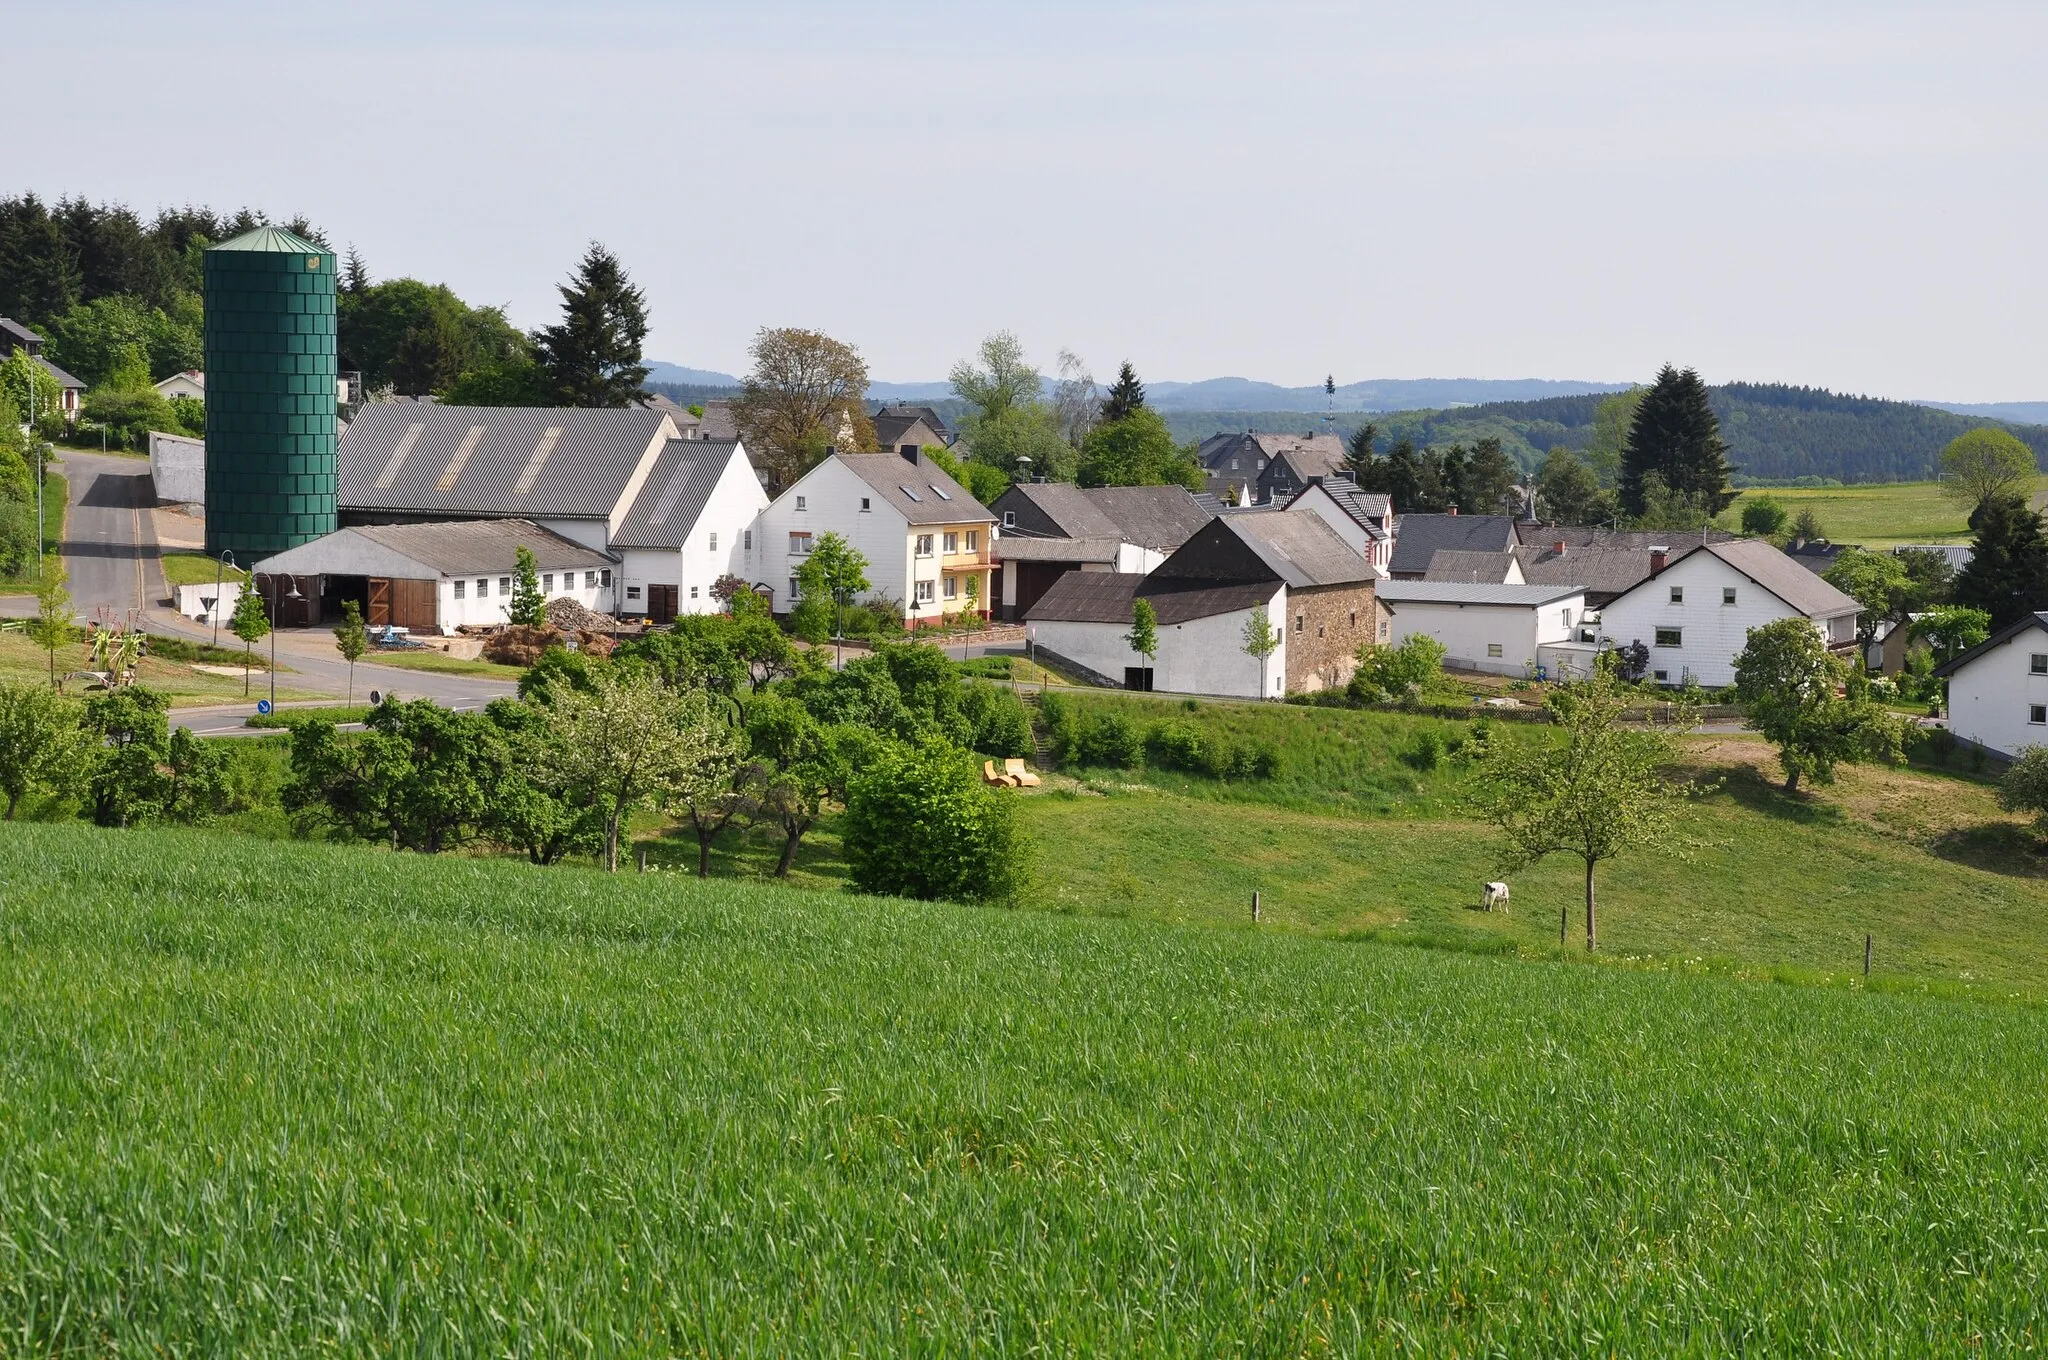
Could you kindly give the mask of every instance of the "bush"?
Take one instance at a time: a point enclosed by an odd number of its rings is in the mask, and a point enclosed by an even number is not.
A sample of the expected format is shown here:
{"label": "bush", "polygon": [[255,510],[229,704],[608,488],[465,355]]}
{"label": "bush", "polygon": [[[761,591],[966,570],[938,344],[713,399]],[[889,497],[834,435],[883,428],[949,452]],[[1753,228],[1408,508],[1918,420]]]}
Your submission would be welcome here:
{"label": "bush", "polygon": [[2017,758],[2002,777],[1998,791],[1998,803],[2006,811],[2033,814],[2038,829],[2048,832],[2048,746],[2033,745],[2021,748]]}
{"label": "bush", "polygon": [[1068,699],[1057,693],[1049,691],[1042,695],[1039,705],[1040,724],[1052,759],[1058,765],[1068,765],[1077,758],[1078,736],[1078,722],[1072,705]]}
{"label": "bush", "polygon": [[1449,751],[1444,734],[1432,728],[1421,732],[1408,750],[1402,753],[1400,758],[1416,770],[1426,772],[1437,770]]}
{"label": "bush", "polygon": [[1347,696],[1354,705],[1393,702],[1415,704],[1456,690],[1455,685],[1444,672],[1441,665],[1447,649],[1435,639],[1420,633],[1411,635],[1396,647],[1368,644],[1358,650],[1359,667],[1347,687]]}
{"label": "bush", "polygon": [[1260,742],[1237,743],[1201,733],[1193,724],[1177,719],[1152,725],[1145,737],[1144,748],[1147,759],[1153,766],[1220,779],[1267,779],[1277,773],[1279,765],[1277,749]]}
{"label": "bush", "polygon": [[973,748],[986,755],[1001,757],[1021,757],[1031,753],[1033,748],[1029,717],[1021,701],[1011,690],[975,683],[964,687],[961,697],[961,712],[973,730]]}
{"label": "bush", "polygon": [[913,747],[893,744],[850,786],[843,826],[843,844],[853,886],[862,892],[967,902],[1002,902],[1013,896],[1023,877],[1024,851],[1015,829],[1010,798],[982,784],[974,758],[940,741]]}
{"label": "bush", "polygon": [[1134,769],[1139,763],[1143,744],[1134,725],[1120,713],[1111,712],[1094,714],[1084,723],[1079,734],[1077,755],[1079,764],[1124,769]]}

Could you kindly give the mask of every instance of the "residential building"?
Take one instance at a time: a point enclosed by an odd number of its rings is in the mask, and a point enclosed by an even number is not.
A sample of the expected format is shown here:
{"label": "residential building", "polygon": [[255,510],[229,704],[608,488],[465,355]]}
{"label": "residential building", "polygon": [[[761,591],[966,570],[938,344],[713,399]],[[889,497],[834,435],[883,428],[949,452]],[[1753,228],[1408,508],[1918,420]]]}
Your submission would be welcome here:
{"label": "residential building", "polygon": [[939,621],[973,607],[986,614],[994,608],[991,583],[996,517],[932,461],[919,453],[857,454],[834,453],[807,472],[762,511],[757,526],[761,579],[773,589],[773,608],[785,613],[798,597],[797,570],[825,532],[837,533],[868,560],[867,576],[873,593],[902,602],[910,626]]}
{"label": "residential building", "polygon": [[1842,551],[1860,545],[1836,544],[1824,539],[1816,540],[1795,539],[1784,547],[1784,554],[1815,575],[1823,574],[1832,567]]}
{"label": "residential building", "polygon": [[1355,550],[1367,558],[1382,575],[1388,574],[1395,538],[1395,517],[1390,495],[1360,491],[1347,472],[1339,476],[1312,476],[1307,486],[1287,499],[1283,507],[1287,513],[1315,513]]}
{"label": "residential building", "polygon": [[1525,583],[1525,576],[1515,553],[1472,552],[1444,549],[1433,553],[1423,578],[1425,582],[1479,583],[1520,585]]}
{"label": "residential building", "polygon": [[[56,380],[60,388],[60,409],[67,424],[75,422],[78,418],[84,387],[83,382],[43,357],[45,337],[20,323],[0,315],[0,359],[8,358],[18,351],[25,351],[45,373]],[[22,419],[27,419],[29,412],[21,412]]]}
{"label": "residential building", "polygon": [[1286,434],[1252,431],[1213,434],[1198,445],[1197,456],[1207,478],[1207,491],[1227,501],[1234,489],[1239,505],[1264,505],[1283,500],[1310,485],[1318,477],[1332,480],[1351,475],[1343,441],[1331,433]]}
{"label": "residential building", "polygon": [[667,415],[676,428],[679,439],[699,439],[702,418],[687,407],[662,394],[643,394],[643,405],[648,409],[655,410]]}
{"label": "residential building", "polygon": [[[1033,646],[1108,684],[1189,693],[1265,697],[1343,686],[1355,670],[1358,646],[1373,640],[1379,624],[1374,568],[1317,516],[1250,514],[1214,518],[1150,573],[1073,572],[1063,576],[1025,613]],[[1158,656],[1149,666],[1132,654],[1127,640],[1137,599],[1151,603],[1158,623]],[[1262,606],[1274,635],[1274,651],[1263,660],[1245,651],[1247,630]]]}
{"label": "residential building", "polygon": [[494,519],[346,527],[253,564],[257,588],[275,601],[281,625],[313,624],[340,618],[343,600],[355,600],[369,626],[451,634],[461,627],[505,624],[516,583],[518,549],[525,548],[536,557],[542,595],[548,600],[567,598],[591,610],[608,611],[614,588],[615,563],[609,556],[527,520]]}
{"label": "residential building", "polygon": [[750,552],[755,518],[768,502],[738,441],[681,440],[667,414],[650,409],[486,408],[395,403],[365,406],[337,446],[338,509],[343,526],[524,519],[606,556],[607,584],[619,587],[598,606],[613,614],[666,616],[712,609],[708,585],[727,572],[755,581],[761,574]]}
{"label": "residential building", "polygon": [[954,441],[954,434],[932,407],[919,405],[885,405],[872,417],[879,451],[887,453],[915,452],[928,447],[950,448]]}
{"label": "residential building", "polygon": [[1533,677],[1539,666],[1549,675],[1589,669],[1593,646],[1575,642],[1585,611],[1584,592],[1573,586],[1430,579],[1425,581],[1395,580],[1382,583],[1378,593],[1391,612],[1391,644],[1397,645],[1418,634],[1432,637],[1444,646],[1446,663],[1458,668],[1496,674]]}
{"label": "residential building", "polygon": [[1081,488],[1069,483],[1021,483],[1008,488],[990,508],[1001,520],[996,547],[996,592],[1004,619],[1018,618],[1036,602],[1059,576],[1075,569],[1145,574],[1157,566],[1214,516],[1190,493],[1180,486]]}
{"label": "residential building", "polygon": [[1765,540],[1743,539],[1705,543],[1672,559],[1652,548],[1652,576],[1612,600],[1600,612],[1600,641],[1619,647],[1641,642],[1649,647],[1651,679],[1676,686],[1690,679],[1713,689],[1734,683],[1734,663],[1752,628],[1791,616],[1809,619],[1832,650],[1852,654],[1856,644],[1857,602]]}
{"label": "residential building", "polygon": [[2048,745],[2048,612],[2035,612],[1995,632],[1986,641],[1937,669],[1935,674],[1948,680],[1948,729],[1960,739],[2003,757],[2015,758],[2028,746]]}
{"label": "residential building", "polygon": [[1514,520],[1504,515],[1461,515],[1454,513],[1401,514],[1395,521],[1395,538],[1387,569],[1394,579],[1425,580],[1431,560],[1438,551],[1506,553],[1518,544]]}
{"label": "residential building", "polygon": [[187,370],[175,374],[154,384],[155,390],[166,399],[185,397],[203,401],[205,397],[205,374],[199,370]]}

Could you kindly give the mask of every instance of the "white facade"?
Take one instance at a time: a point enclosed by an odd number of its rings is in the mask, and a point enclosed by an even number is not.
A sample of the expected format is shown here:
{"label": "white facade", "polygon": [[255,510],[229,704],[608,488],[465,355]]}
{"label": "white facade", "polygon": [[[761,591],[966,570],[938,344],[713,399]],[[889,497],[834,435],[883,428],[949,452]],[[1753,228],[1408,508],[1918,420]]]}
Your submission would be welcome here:
{"label": "white facade", "polygon": [[[173,589],[174,605],[178,613],[198,623],[210,623],[215,616],[224,619],[230,615],[238,602],[243,585],[232,579],[225,579],[217,586],[212,582],[195,585],[180,585]],[[217,604],[210,609],[207,602],[217,597]]]}
{"label": "white facade", "polygon": [[[1154,691],[1253,698],[1262,697],[1262,661],[1244,652],[1244,631],[1252,615],[1249,607],[1174,624],[1160,624],[1157,630],[1158,652],[1152,663]],[[1128,644],[1129,623],[1038,621],[1029,625],[1032,643],[1120,683],[1126,668],[1145,664]],[[1263,664],[1263,697],[1283,697],[1287,670],[1286,631],[1275,624],[1280,643]],[[1270,620],[1287,618],[1287,588],[1279,584],[1266,604]]]}
{"label": "white facade", "polygon": [[1393,547],[1392,522],[1382,522],[1383,537],[1375,538],[1334,500],[1322,484],[1311,484],[1295,495],[1282,513],[1312,513],[1325,522],[1349,546],[1373,565],[1382,578],[1386,575]]}
{"label": "white facade", "polygon": [[1584,612],[1584,595],[1578,592],[1539,603],[1496,603],[1388,598],[1385,602],[1392,611],[1390,634],[1394,646],[1417,634],[1429,635],[1445,647],[1447,663],[1492,674],[1524,676],[1540,661],[1540,651],[1549,644],[1568,641]]}
{"label": "white facade", "polygon": [[2048,745],[2048,629],[2038,625],[2020,630],[2001,642],[1993,642],[1954,671],[1949,678],[1949,729],[1957,736],[2005,757],[2015,757],[2027,745]]}
{"label": "white facade", "polygon": [[649,585],[676,585],[678,614],[717,612],[721,607],[709,589],[720,577],[730,574],[754,583],[759,580],[757,538],[759,518],[770,502],[742,445],[736,444],[709,497],[677,550],[627,548],[614,550],[621,559],[618,611],[629,616],[647,613]]}
{"label": "white facade", "polygon": [[[1621,647],[1640,641],[1650,649],[1649,679],[1676,686],[1690,678],[1706,688],[1718,688],[1734,684],[1734,661],[1746,644],[1750,629],[1785,618],[1807,616],[1710,551],[1694,550],[1663,571],[1608,603],[1600,612],[1600,633],[1603,644]],[[1845,637],[1829,638],[1829,625],[1822,620],[1813,624],[1825,640],[1837,642],[1854,637],[1855,615],[1847,618]]]}
{"label": "white facade", "polygon": [[[507,621],[516,578],[510,563],[498,573],[458,578],[442,577],[437,584],[438,616],[444,635],[464,626],[504,625]],[[611,568],[544,571],[540,573],[541,592],[547,601],[565,597],[597,612],[610,612],[615,576]]]}
{"label": "white facade", "polygon": [[203,440],[151,431],[148,436],[148,449],[153,489],[158,502],[203,505],[205,497],[205,446]]}
{"label": "white facade", "polygon": [[203,401],[205,397],[204,373],[187,371],[174,374],[154,385],[156,391],[167,400],[180,397],[196,398]]}

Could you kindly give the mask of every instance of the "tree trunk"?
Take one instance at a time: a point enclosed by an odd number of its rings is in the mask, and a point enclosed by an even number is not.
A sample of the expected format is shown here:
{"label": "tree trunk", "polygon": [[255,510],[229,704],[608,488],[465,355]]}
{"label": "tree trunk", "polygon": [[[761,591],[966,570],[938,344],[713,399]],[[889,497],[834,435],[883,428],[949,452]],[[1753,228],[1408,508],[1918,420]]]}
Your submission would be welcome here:
{"label": "tree trunk", "polygon": [[696,832],[699,843],[699,879],[709,879],[711,844],[717,833],[715,829],[708,833],[702,826],[697,826]]}
{"label": "tree trunk", "polygon": [[1596,861],[1587,858],[1585,865],[1586,943],[1586,947],[1589,952],[1595,951],[1597,947],[1596,917],[1595,867]]}
{"label": "tree trunk", "polygon": [[608,872],[616,873],[618,862],[618,847],[619,829],[622,811],[622,805],[608,815],[605,846],[605,866]]}
{"label": "tree trunk", "polygon": [[1783,787],[1786,794],[1792,794],[1797,792],[1799,776],[1799,771],[1797,767],[1788,763],[1787,768],[1787,777]]}
{"label": "tree trunk", "polygon": [[776,869],[776,877],[786,879],[793,864],[793,860],[803,833],[802,829],[791,824],[785,824],[785,841]]}
{"label": "tree trunk", "polygon": [[9,794],[5,816],[5,820],[10,821],[15,820],[19,798],[18,794]]}

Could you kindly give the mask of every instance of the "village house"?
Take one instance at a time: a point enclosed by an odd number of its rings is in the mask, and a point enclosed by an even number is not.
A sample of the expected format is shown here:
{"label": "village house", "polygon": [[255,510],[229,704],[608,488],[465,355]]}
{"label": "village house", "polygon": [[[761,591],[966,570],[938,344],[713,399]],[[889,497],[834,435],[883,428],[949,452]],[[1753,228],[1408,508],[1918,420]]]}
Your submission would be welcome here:
{"label": "village house", "polygon": [[1390,642],[1397,646],[1418,634],[1431,637],[1444,646],[1446,664],[1465,670],[1533,678],[1539,666],[1547,676],[1589,673],[1595,647],[1576,641],[1585,610],[1584,593],[1576,586],[1431,579],[1422,581],[1395,580],[1381,584],[1378,594],[1391,612]]}
{"label": "village house", "polygon": [[787,613],[798,596],[797,570],[826,532],[837,534],[865,557],[872,592],[903,603],[906,621],[912,627],[953,617],[970,608],[986,614],[994,607],[991,583],[996,517],[930,459],[915,453],[830,454],[774,500],[759,515],[761,579],[773,588],[773,608]]}
{"label": "village house", "polygon": [[1144,574],[1150,572],[1214,516],[1191,493],[1179,486],[1081,488],[1069,483],[1021,483],[1008,488],[989,509],[1000,518],[1000,530],[996,544],[996,589],[1003,619],[1020,618],[1061,575],[1074,570]]}
{"label": "village house", "polygon": [[205,376],[201,370],[186,370],[172,375],[154,384],[155,390],[167,400],[175,398],[190,398],[203,401],[205,397]]}
{"label": "village house", "polygon": [[1312,476],[1305,487],[1291,496],[1283,507],[1286,513],[1311,513],[1317,515],[1354,549],[1367,559],[1383,575],[1387,575],[1394,544],[1395,518],[1390,495],[1360,491],[1347,470],[1339,475]]}
{"label": "village house", "polygon": [[1603,645],[1628,646],[1640,642],[1650,648],[1650,677],[1660,684],[1679,685],[1690,679],[1706,687],[1724,687],[1734,682],[1734,663],[1753,628],[1787,617],[1809,618],[1831,650],[1847,654],[1854,651],[1859,604],[1765,540],[1739,539],[1705,543],[1672,559],[1657,547],[1651,550],[1652,576],[1609,602],[1600,612],[1600,639]]}
{"label": "village house", "polygon": [[1396,580],[1425,580],[1433,557],[1440,551],[1506,554],[1519,544],[1512,518],[1498,515],[1461,515],[1454,513],[1404,513],[1395,520],[1395,538],[1386,571]]}
{"label": "village house", "polygon": [[[1061,576],[1025,614],[1033,647],[1091,678],[1127,688],[1266,698],[1343,686],[1355,670],[1357,648],[1375,638],[1379,623],[1374,568],[1315,515],[1249,514],[1214,518],[1150,573],[1075,572]],[[1157,657],[1148,665],[1128,645],[1135,604],[1140,597],[1150,603],[1157,619]],[[1247,632],[1262,607],[1273,634],[1274,650],[1262,659],[1246,651]]]}
{"label": "village house", "polygon": [[1223,501],[1243,505],[1266,505],[1285,500],[1317,479],[1351,475],[1343,441],[1331,433],[1282,434],[1269,432],[1245,431],[1217,433],[1199,443],[1196,456],[1207,478],[1206,490]]}
{"label": "village house", "polygon": [[1938,668],[1934,674],[1948,680],[1948,729],[1960,739],[2002,757],[2015,758],[2028,746],[2048,745],[2048,612],[2033,612],[1993,633],[1986,641]]}
{"label": "village house", "polygon": [[[39,368],[56,381],[60,389],[59,408],[66,423],[73,424],[78,418],[84,387],[83,382],[43,357],[45,338],[26,326],[0,315],[0,359],[8,358],[18,351],[25,351]],[[25,421],[29,414],[25,411],[19,414]]]}

